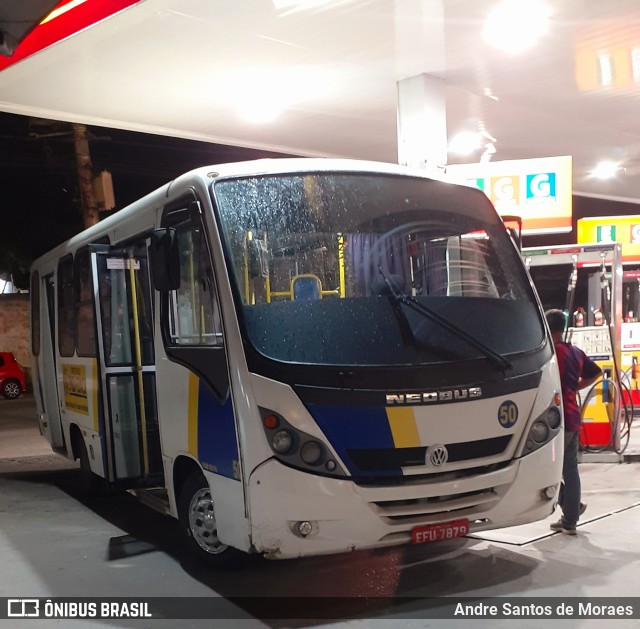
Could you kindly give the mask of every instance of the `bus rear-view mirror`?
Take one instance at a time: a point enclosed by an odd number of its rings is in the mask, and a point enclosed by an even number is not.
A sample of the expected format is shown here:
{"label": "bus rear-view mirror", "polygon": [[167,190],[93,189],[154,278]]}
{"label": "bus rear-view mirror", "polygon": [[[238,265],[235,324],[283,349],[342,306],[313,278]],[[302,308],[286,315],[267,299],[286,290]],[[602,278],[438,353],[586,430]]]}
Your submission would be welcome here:
{"label": "bus rear-view mirror", "polygon": [[149,251],[151,274],[154,288],[159,291],[166,291],[177,290],[180,285],[180,261],[177,234],[174,228],[166,228],[156,229],[152,232]]}

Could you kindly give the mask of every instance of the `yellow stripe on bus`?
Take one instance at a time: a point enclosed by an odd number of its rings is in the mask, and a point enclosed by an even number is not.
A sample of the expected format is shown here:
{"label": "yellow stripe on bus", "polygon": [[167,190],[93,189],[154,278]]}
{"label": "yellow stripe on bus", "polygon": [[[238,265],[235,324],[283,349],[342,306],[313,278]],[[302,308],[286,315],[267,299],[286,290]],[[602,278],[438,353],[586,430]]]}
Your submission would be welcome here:
{"label": "yellow stripe on bus", "polygon": [[191,372],[189,373],[188,394],[188,450],[190,454],[197,457],[198,435],[198,402],[199,380],[196,375]]}
{"label": "yellow stripe on bus", "polygon": [[415,447],[420,445],[420,440],[413,409],[410,407],[387,407],[386,411],[395,447],[397,448],[404,447]]}
{"label": "yellow stripe on bus", "polygon": [[98,403],[98,391],[97,360],[94,359],[92,362],[92,387],[91,385],[92,392],[93,424],[93,428],[96,433],[99,431]]}

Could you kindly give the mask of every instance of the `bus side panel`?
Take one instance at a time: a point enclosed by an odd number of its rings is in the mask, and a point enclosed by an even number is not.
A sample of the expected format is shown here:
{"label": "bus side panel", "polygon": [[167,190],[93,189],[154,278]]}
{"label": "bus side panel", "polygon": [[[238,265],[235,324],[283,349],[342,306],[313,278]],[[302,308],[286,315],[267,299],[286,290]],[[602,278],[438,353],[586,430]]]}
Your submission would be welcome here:
{"label": "bus side panel", "polygon": [[229,478],[240,480],[238,448],[235,426],[233,406],[230,395],[222,405],[208,386],[202,380],[198,380],[197,435],[197,454],[203,468]]}
{"label": "bus side panel", "polygon": [[233,405],[230,397],[222,405],[207,386],[194,374],[186,368],[167,359],[164,354],[164,348],[156,343],[157,363],[156,373],[159,421],[165,466],[165,480],[170,498],[172,515],[177,516],[177,499],[173,485],[173,462],[182,455],[197,461],[211,488],[216,506],[216,523],[220,539],[225,543],[242,550],[249,551],[249,524],[245,511],[244,491],[238,461],[238,448]]}
{"label": "bus side panel", "polygon": [[106,477],[102,455],[102,444],[100,435],[99,414],[99,393],[97,360],[93,358],[61,357],[58,364],[59,393],[61,402],[62,421],[67,445],[68,456],[72,458],[71,426],[75,425],[80,429],[85,443],[92,471],[99,476]]}
{"label": "bus side panel", "polygon": [[208,482],[215,500],[215,510],[216,524],[220,540],[224,543],[242,551],[247,552],[251,551],[250,529],[245,510],[244,494],[242,485],[239,481],[205,471],[204,475]]}
{"label": "bus side panel", "polygon": [[[188,454],[197,459],[195,447],[197,436],[190,431],[194,428],[188,423],[190,403],[189,371],[181,366],[168,360],[163,354],[162,348],[156,341],[156,376],[158,407],[158,416],[163,454],[172,460],[181,454]],[[165,478],[168,482],[172,475],[169,470],[165,470]]]}

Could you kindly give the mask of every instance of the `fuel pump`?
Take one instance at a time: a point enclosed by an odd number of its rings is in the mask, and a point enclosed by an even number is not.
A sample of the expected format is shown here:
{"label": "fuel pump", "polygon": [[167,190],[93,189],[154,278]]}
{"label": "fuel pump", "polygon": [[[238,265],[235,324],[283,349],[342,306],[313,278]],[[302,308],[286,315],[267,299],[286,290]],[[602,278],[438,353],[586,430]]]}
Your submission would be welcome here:
{"label": "fuel pump", "polygon": [[[564,265],[570,267],[569,278],[564,299],[564,308],[567,318],[567,327],[563,338],[579,347],[603,369],[603,378],[591,387],[580,392],[583,409],[583,427],[581,433],[582,452],[599,454],[607,451],[621,454],[628,443],[628,430],[632,415],[622,391],[629,388],[622,381],[620,366],[620,341],[622,314],[622,272],[621,249],[619,243],[548,246],[523,248],[522,253],[545,308],[561,308],[558,298],[549,301],[549,296],[554,294],[538,283],[548,282],[549,273],[541,273],[537,284],[536,268]],[[580,291],[579,269],[583,278],[591,269],[597,269],[589,280],[587,310],[580,307],[573,313],[576,296]],[[597,291],[592,289],[597,280]],[[584,321],[583,311],[587,316]]]}
{"label": "fuel pump", "polygon": [[[567,290],[567,295],[565,303],[565,314],[568,324],[570,323],[573,310],[576,284],[577,284],[578,272],[578,266],[577,255],[573,254],[572,257],[572,270],[569,276],[569,280]],[[564,336],[564,341],[567,342],[567,337],[569,329],[569,325],[566,326]],[[574,326],[578,322],[574,320]]]}
{"label": "fuel pump", "polygon": [[[619,453],[623,452],[629,440],[629,429],[633,412],[630,390],[625,381],[620,362],[620,338],[615,336],[616,330],[621,328],[621,313],[616,322],[615,312],[616,308],[612,298],[612,284],[617,275],[613,263],[610,275],[607,270],[607,252],[601,252],[601,260],[598,278],[600,295],[600,305],[594,308],[594,324],[605,329],[608,334],[609,346],[614,349],[610,354],[610,360],[597,361],[603,371],[602,379],[592,387],[583,398],[583,428],[581,436],[581,442],[585,450],[591,453],[612,450]],[[620,280],[622,275],[620,268],[618,276]],[[587,419],[592,419],[592,424],[587,423]],[[590,404],[595,407],[589,410]],[[590,303],[596,302],[590,298]],[[598,404],[598,394],[601,398]]]}
{"label": "fuel pump", "polygon": [[640,408],[640,323],[638,319],[638,315],[640,308],[640,270],[625,270],[623,274],[624,287],[623,310],[625,315],[621,325],[621,368],[623,375],[623,380],[629,388],[629,398],[635,408]]}
{"label": "fuel pump", "polygon": [[[640,215],[585,217],[577,220],[577,243],[586,243],[601,242],[603,238],[609,237],[613,241],[620,243],[623,263],[622,286],[623,291],[621,328],[620,367],[623,374],[622,380],[631,389],[631,400],[636,407],[640,409],[640,370],[637,366],[640,362],[640,230]],[[598,284],[599,280],[594,272],[593,282],[589,284],[589,288],[596,296],[600,291]]]}

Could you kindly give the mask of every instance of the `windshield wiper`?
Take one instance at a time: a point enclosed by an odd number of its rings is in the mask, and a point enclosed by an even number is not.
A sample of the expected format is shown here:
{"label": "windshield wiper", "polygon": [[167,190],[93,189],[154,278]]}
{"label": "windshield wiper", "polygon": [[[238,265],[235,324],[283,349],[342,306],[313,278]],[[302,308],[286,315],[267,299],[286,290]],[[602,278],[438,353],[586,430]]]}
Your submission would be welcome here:
{"label": "windshield wiper", "polygon": [[392,282],[379,265],[378,269],[389,290],[389,296],[393,301],[397,305],[403,304],[409,308],[421,314],[482,352],[493,364],[503,371],[512,368],[512,363],[502,355],[496,352],[463,329],[447,320],[429,308],[418,301],[415,297],[408,295],[401,290],[398,286],[393,284]]}

